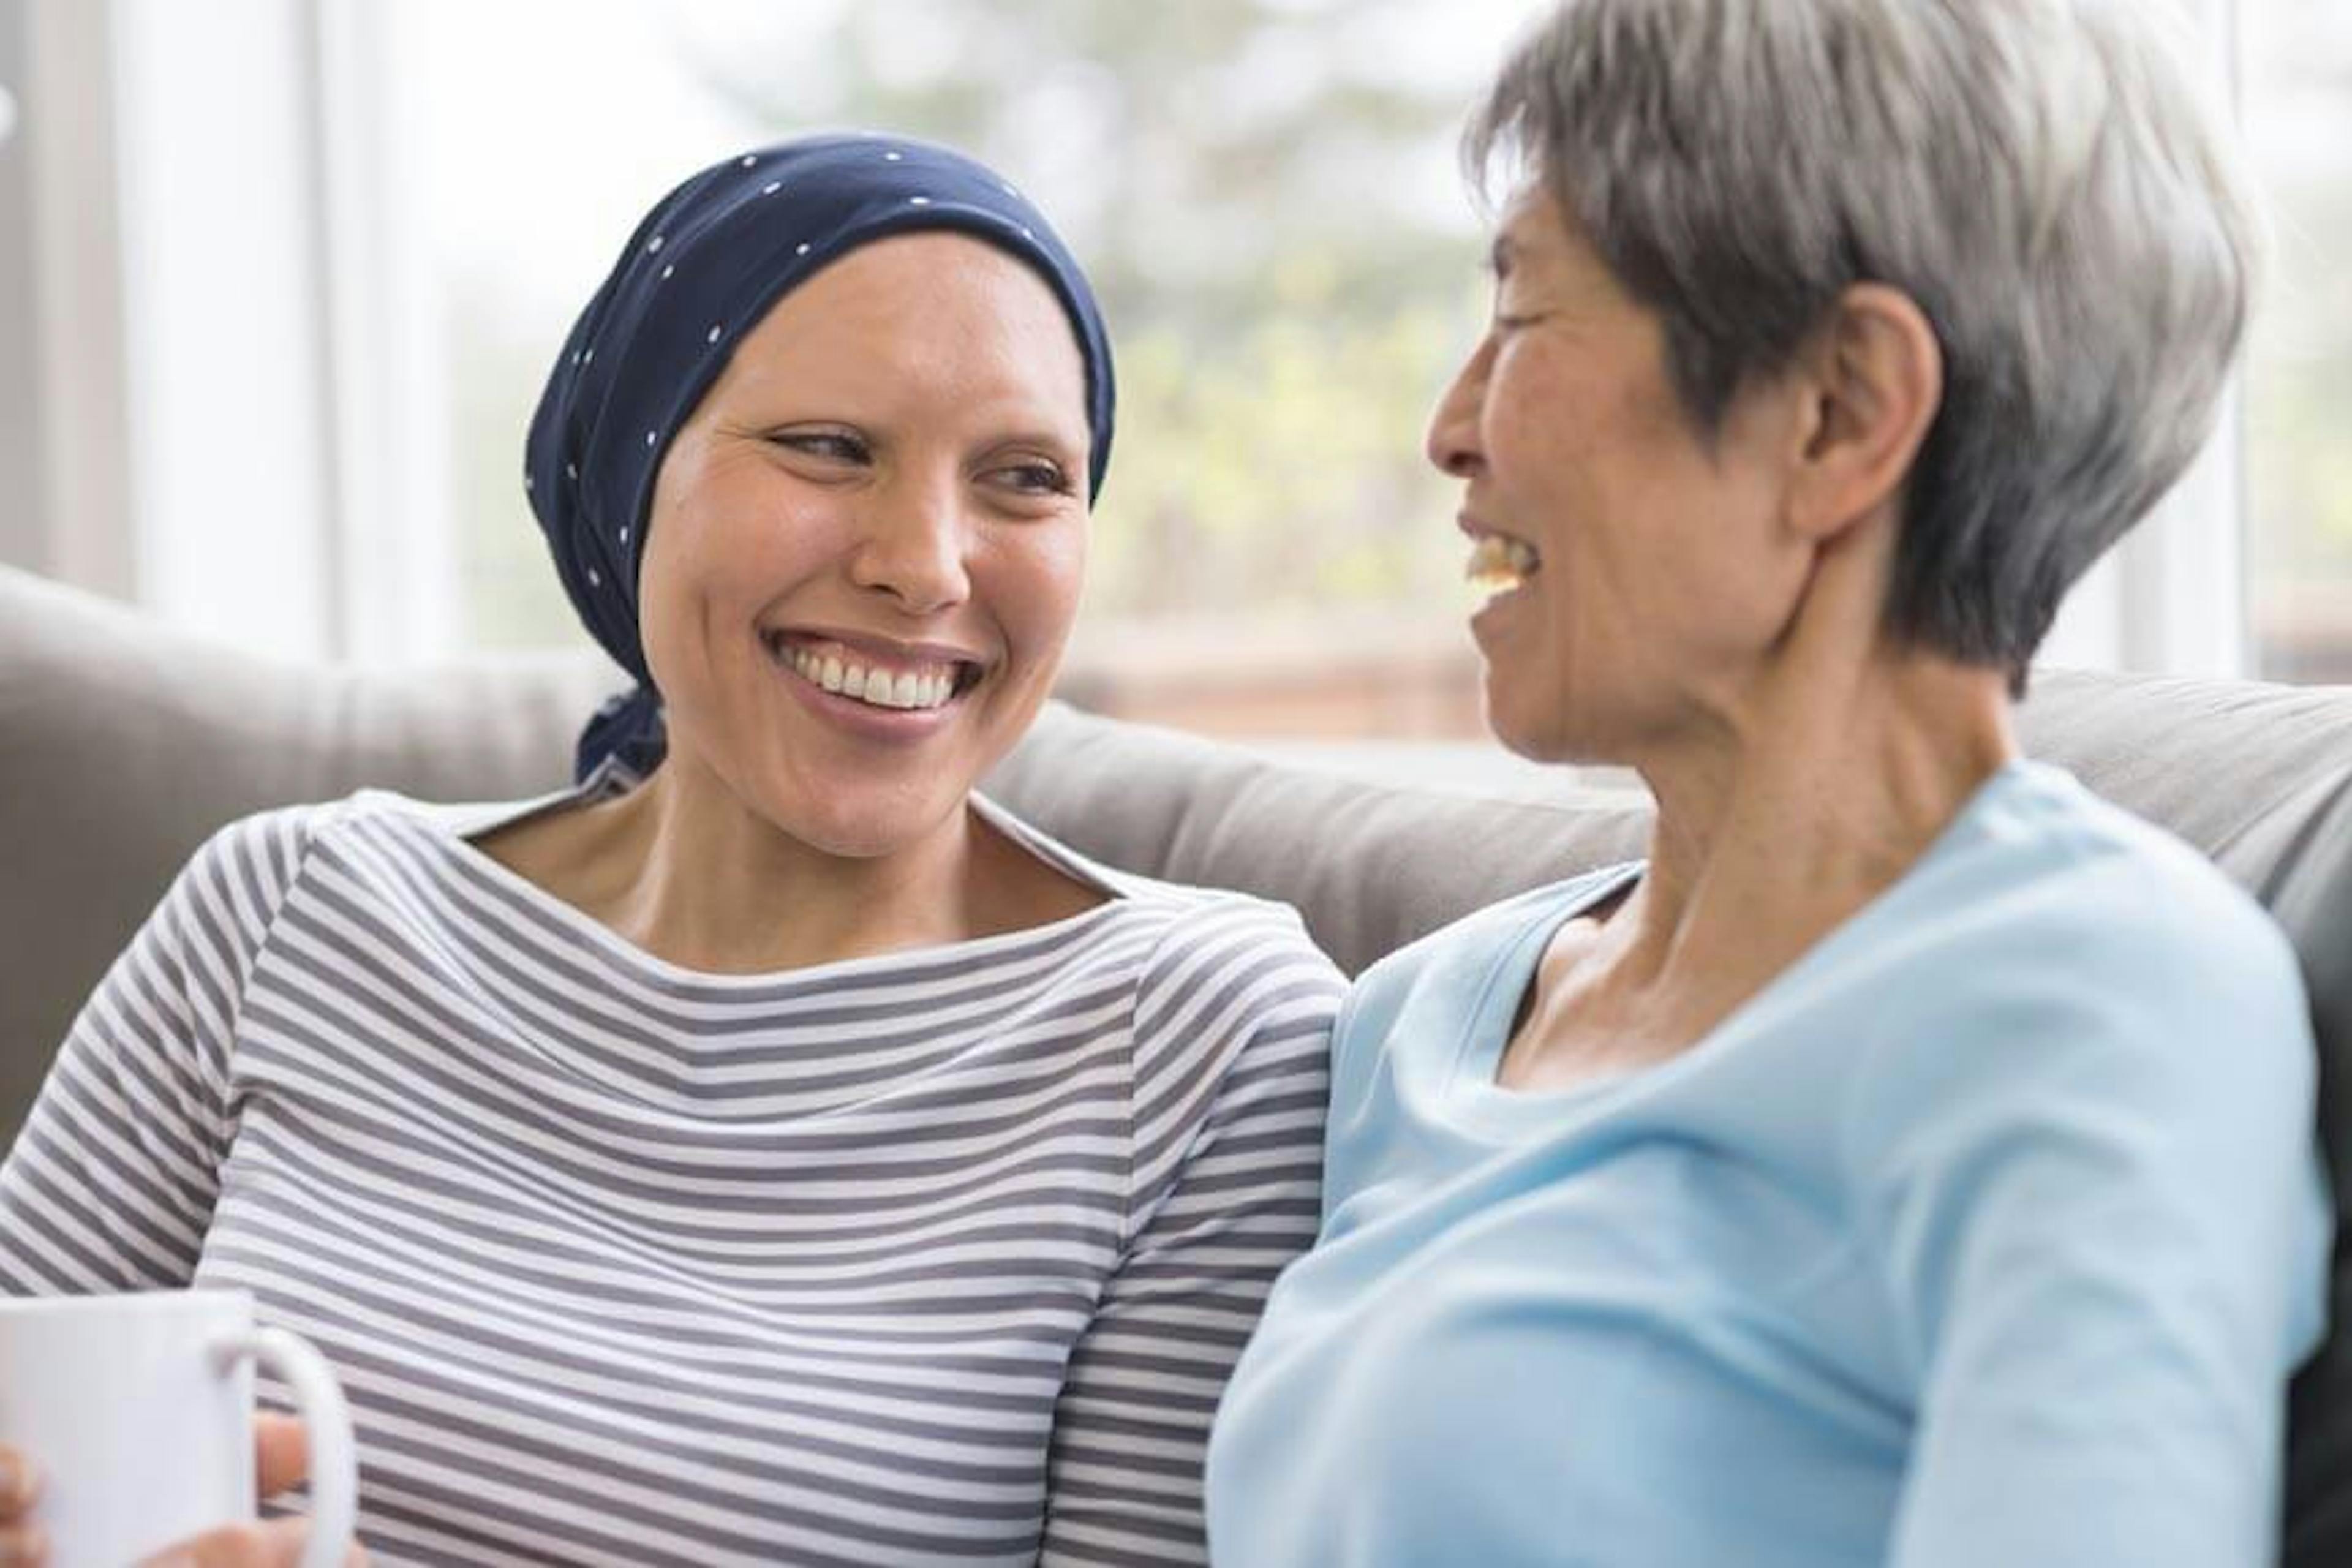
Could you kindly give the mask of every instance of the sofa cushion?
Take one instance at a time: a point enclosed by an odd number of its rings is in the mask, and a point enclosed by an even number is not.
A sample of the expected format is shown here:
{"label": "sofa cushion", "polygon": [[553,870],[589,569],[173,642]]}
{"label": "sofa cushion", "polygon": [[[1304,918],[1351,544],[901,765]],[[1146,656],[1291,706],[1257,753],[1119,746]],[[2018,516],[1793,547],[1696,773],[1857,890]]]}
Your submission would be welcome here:
{"label": "sofa cushion", "polygon": [[0,568],[0,865],[7,868],[6,893],[0,897],[0,1139],[11,1137],[75,1011],[187,856],[215,827],[265,806],[341,796],[372,783],[432,798],[494,798],[541,793],[563,781],[572,737],[599,700],[622,683],[610,666],[589,657],[482,661],[458,668],[367,674],[249,658],[162,629],[152,619],[80,593]]}
{"label": "sofa cushion", "polygon": [[[1649,813],[1639,796],[1564,784],[1554,800],[1484,799],[1450,790],[1402,789],[1263,760],[1231,746],[1054,708],[990,783],[1003,801],[1096,858],[1152,874],[1242,888],[1299,904],[1318,941],[1349,972],[1487,901],[1640,851]],[[2039,672],[2018,721],[2024,750],[2074,773],[2088,787],[2181,836],[2259,896],[2298,849],[2295,831],[2352,773],[2352,689],[2053,670]]]}
{"label": "sofa cushion", "polygon": [[1378,957],[1484,903],[1583,868],[1639,855],[1649,813],[1644,796],[1563,786],[1556,802],[1491,798],[1424,788],[1402,788],[1261,758],[1236,747],[1050,705],[1027,739],[988,780],[989,791],[1005,805],[1096,859],[1171,879],[1240,889],[1297,905],[1318,943],[1352,974]]}

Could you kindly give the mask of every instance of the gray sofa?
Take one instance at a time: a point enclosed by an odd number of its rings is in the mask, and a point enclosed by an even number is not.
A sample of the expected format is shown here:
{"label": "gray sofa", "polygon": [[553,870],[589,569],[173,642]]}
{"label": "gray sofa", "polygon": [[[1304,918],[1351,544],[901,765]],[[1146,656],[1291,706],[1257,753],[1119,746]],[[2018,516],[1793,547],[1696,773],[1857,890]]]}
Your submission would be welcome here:
{"label": "gray sofa", "polygon": [[[190,849],[220,823],[264,806],[383,784],[432,799],[493,799],[541,793],[562,783],[576,725],[617,678],[591,657],[503,661],[388,676],[297,668],[236,656],[172,635],[120,607],[0,568],[0,1131],[11,1134],[74,1010]],[[1013,810],[1098,858],[1152,874],[1247,889],[1296,903],[1327,949],[1350,971],[1480,902],[1638,850],[1645,815],[1637,800],[1564,790],[1556,801],[1386,786],[1054,707],[989,785]],[[2336,1170],[2339,1206],[2352,1212],[2352,1115],[2344,1103],[2352,1063],[2352,689],[2305,689],[2045,671],[2021,717],[2028,749],[2194,844],[2270,906],[2294,940],[2311,984],[2322,1058],[2322,1138]],[[2293,1392],[2286,1561],[2299,1568],[2352,1563],[2352,1332],[2332,1338]],[[2340,1247],[2334,1290],[2339,1322],[2352,1308],[2352,1272]]]}

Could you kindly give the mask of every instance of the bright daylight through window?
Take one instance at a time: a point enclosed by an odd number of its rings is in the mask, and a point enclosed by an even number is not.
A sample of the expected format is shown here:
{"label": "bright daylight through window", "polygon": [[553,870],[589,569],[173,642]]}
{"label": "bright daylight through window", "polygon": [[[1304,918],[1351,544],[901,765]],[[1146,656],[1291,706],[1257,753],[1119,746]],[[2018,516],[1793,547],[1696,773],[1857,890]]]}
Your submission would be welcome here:
{"label": "bright daylight through window", "polygon": [[2338,0],[2248,0],[2242,8],[2242,119],[2274,226],[2273,268],[2249,357],[2245,430],[2248,489],[2247,542],[2251,605],[2260,673],[2278,679],[2352,682],[2352,7]]}
{"label": "bright daylight through window", "polygon": [[1504,45],[1521,6],[1465,5],[1436,50],[1412,4],[1265,0],[1213,6],[877,0],[854,6],[660,6],[606,3],[560,7],[575,49],[570,80],[541,102],[499,65],[508,34],[541,37],[552,6],[400,7],[394,16],[394,101],[426,149],[415,171],[443,315],[465,638],[494,646],[572,637],[516,489],[518,438],[567,306],[607,263],[606,246],[675,172],[735,146],[825,126],[885,127],[962,145],[1016,174],[1087,258],[1117,337],[1121,385],[1118,458],[1097,516],[1088,605],[1064,689],[1079,701],[1230,732],[1471,736],[1478,732],[1474,655],[1464,635],[1448,490],[1419,456],[1427,406],[1485,309],[1475,230],[1455,169],[1453,138],[1471,87]]}
{"label": "bright daylight through window", "polygon": [[[1097,516],[1088,601],[1063,690],[1100,709],[1234,735],[1462,740],[1481,735],[1450,489],[1420,456],[1425,414],[1486,310],[1477,223],[1455,167],[1454,136],[1473,89],[1531,8],[1510,0],[1458,4],[1436,31],[1419,0],[1231,0],[1213,5],[1107,5],[1092,0],[488,0],[481,5],[329,8],[364,25],[365,47],[321,50],[329,242],[342,312],[335,353],[345,406],[386,409],[342,439],[350,484],[343,571],[392,572],[386,551],[410,552],[411,625],[352,647],[407,656],[578,643],[520,490],[521,431],[570,310],[608,265],[613,241],[678,173],[732,149],[823,127],[880,127],[961,144],[1010,172],[1055,217],[1098,283],[1119,351],[1119,452]],[[2352,448],[2341,436],[2352,367],[2352,290],[2338,262],[2352,243],[2352,7],[2331,0],[2198,0],[2189,12],[2219,47],[2235,31],[2241,111],[2278,242],[2237,417],[2210,473],[2173,508],[2230,569],[2189,552],[2161,573],[2107,571],[2052,643],[2053,658],[2312,679],[2352,679]],[[2173,622],[2209,619],[2201,664],[2167,651],[2194,645]],[[400,490],[398,527],[359,508]],[[560,70],[520,69],[561,37]]]}

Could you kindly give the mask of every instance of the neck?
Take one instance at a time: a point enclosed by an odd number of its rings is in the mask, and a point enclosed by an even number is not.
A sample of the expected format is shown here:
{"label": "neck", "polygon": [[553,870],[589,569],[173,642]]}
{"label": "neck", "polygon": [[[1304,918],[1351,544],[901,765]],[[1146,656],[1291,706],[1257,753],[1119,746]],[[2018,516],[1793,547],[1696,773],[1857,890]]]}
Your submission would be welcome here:
{"label": "neck", "polygon": [[1649,871],[1612,932],[1619,981],[1743,998],[1905,875],[1985,782],[2018,753],[2002,673],[1894,646],[1877,626],[1885,578],[1884,551],[1864,542],[1850,554],[1827,558],[1781,642],[1746,680],[1706,705],[1704,718],[1631,759],[1657,799]]}
{"label": "neck", "polygon": [[681,966],[711,973],[756,973],[956,942],[978,933],[986,918],[971,895],[988,879],[974,874],[975,862],[999,852],[997,838],[961,808],[929,833],[885,854],[865,858],[832,854],[793,837],[745,805],[719,778],[690,758],[673,756],[638,790],[586,812],[575,902],[638,946]]}
{"label": "neck", "polygon": [[1637,765],[1657,801],[1644,920],[1675,929],[1686,926],[1698,905],[1722,902],[1752,917],[1775,910],[1850,913],[1889,886],[1914,864],[1985,782],[2018,753],[2000,677],[1927,657],[1880,660],[1839,689],[1822,691],[1798,709],[1780,702],[1695,746],[1645,759]]}

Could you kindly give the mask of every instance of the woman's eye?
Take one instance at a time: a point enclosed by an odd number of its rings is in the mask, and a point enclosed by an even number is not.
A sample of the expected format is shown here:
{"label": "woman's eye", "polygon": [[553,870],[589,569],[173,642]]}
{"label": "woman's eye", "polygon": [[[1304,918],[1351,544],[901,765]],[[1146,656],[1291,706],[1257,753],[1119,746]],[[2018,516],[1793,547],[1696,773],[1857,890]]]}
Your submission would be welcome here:
{"label": "woman's eye", "polygon": [[863,463],[869,456],[866,444],[856,437],[835,432],[789,432],[772,437],[777,444],[792,450],[825,460],[847,463]]}
{"label": "woman's eye", "polygon": [[998,477],[1012,488],[1024,494],[1034,495],[1067,495],[1075,492],[1067,474],[1056,465],[1046,463],[1017,463],[997,470]]}

